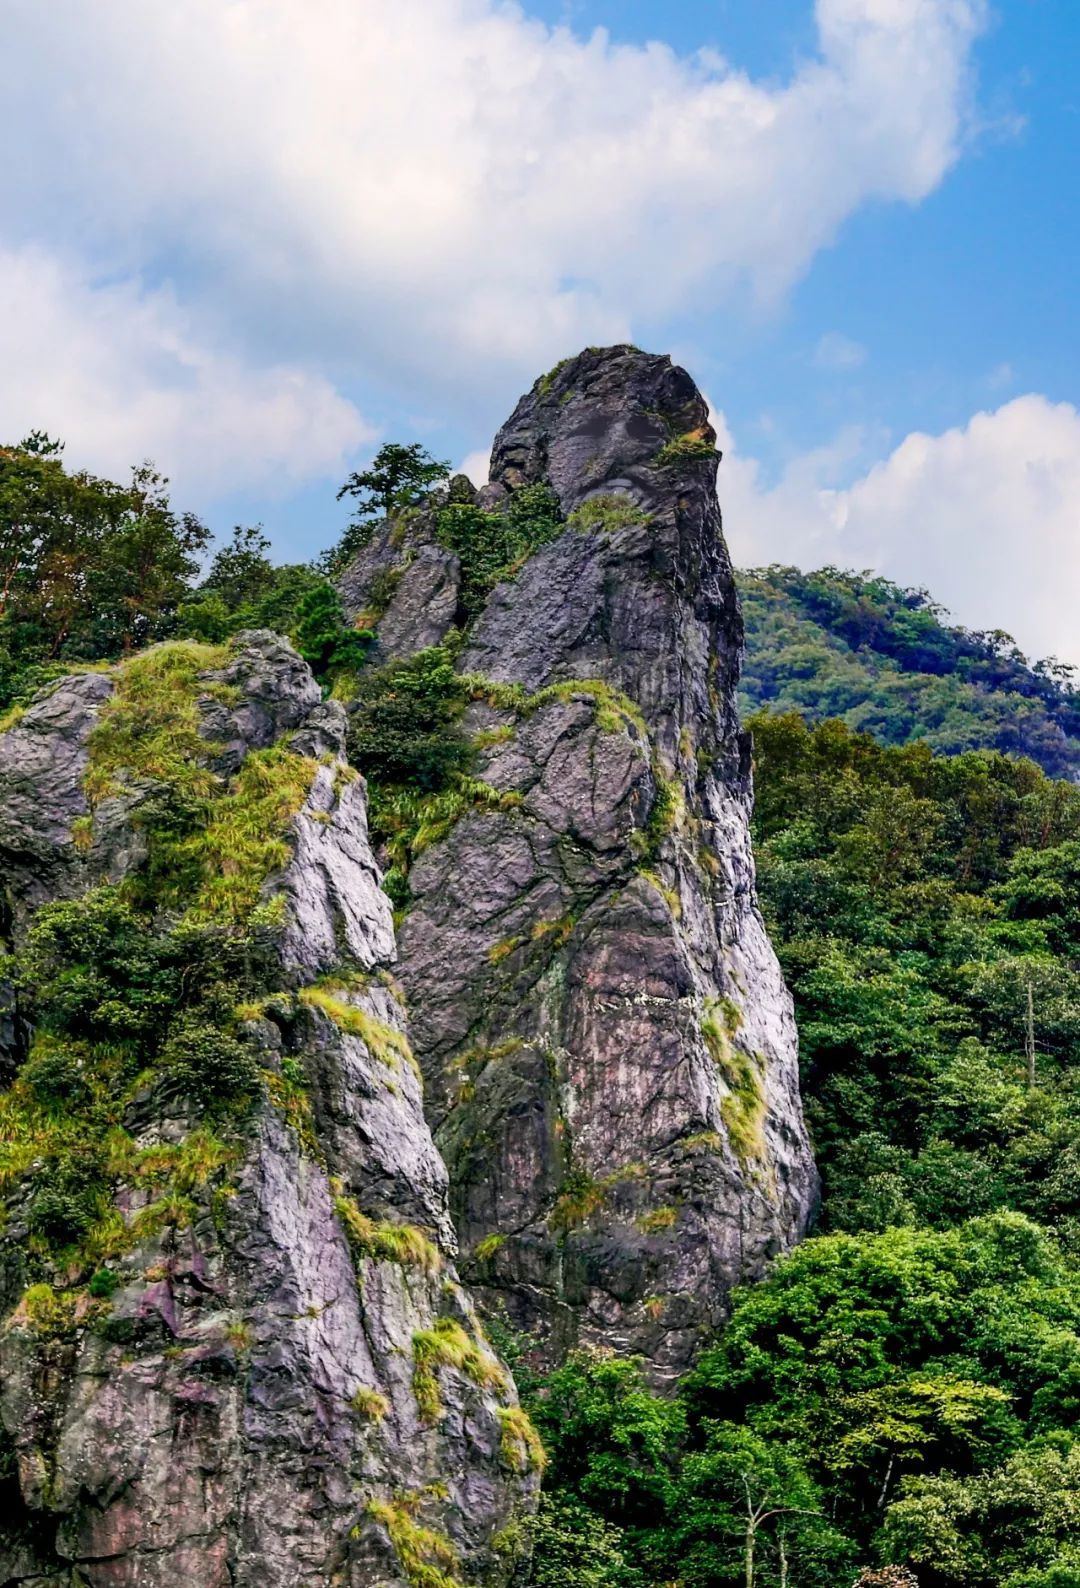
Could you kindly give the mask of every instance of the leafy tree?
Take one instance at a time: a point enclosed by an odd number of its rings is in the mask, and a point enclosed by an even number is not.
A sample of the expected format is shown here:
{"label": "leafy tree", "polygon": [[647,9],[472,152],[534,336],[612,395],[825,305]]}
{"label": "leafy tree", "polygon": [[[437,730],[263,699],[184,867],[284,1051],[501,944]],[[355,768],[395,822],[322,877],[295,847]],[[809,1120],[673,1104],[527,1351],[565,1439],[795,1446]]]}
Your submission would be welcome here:
{"label": "leafy tree", "polygon": [[902,1479],[923,1472],[970,1473],[1007,1459],[1024,1442],[1075,1425],[1080,1408],[1080,1277],[1063,1262],[1052,1238],[1020,1215],[1005,1212],[942,1232],[895,1228],[878,1235],[818,1237],[780,1261],[769,1280],[738,1293],[729,1326],[687,1379],[684,1393],[691,1424],[741,1416],[761,1438],[797,1446],[810,1476],[829,1492],[831,1515],[863,1547],[869,1546]]}
{"label": "leafy tree", "polygon": [[[1040,1219],[1052,1215],[1068,1238],[1076,1225],[1080,1131],[1075,1121],[1073,1063],[1080,1054],[1080,1016],[1072,961],[1075,857],[1080,789],[1048,780],[1032,764],[982,752],[945,759],[918,745],[888,748],[833,721],[811,728],[795,715],[754,718],[757,779],[756,846],[760,889],[770,927],[797,1002],[807,1101],[826,1187],[823,1221],[828,1228],[881,1230],[891,1223],[948,1224],[967,1214],[1013,1205]],[[943,1116],[935,1100],[949,1075],[952,1096],[999,1097],[991,1128],[957,1134],[959,1115]]]}
{"label": "leafy tree", "polygon": [[920,1588],[917,1579],[907,1568],[889,1565],[877,1570],[870,1568],[863,1569],[854,1581],[853,1588]]}
{"label": "leafy tree", "polygon": [[519,487],[499,511],[486,511],[471,503],[450,501],[436,516],[436,539],[459,556],[462,572],[461,606],[465,624],[472,621],[481,610],[491,589],[528,555],[563,531],[565,525],[556,494],[544,484]]}
{"label": "leafy tree", "polygon": [[231,539],[216,551],[200,588],[201,593],[213,593],[220,597],[228,611],[234,612],[255,606],[274,584],[277,572],[268,556],[272,545],[259,526],[237,526],[233,529]]}
{"label": "leafy tree", "polygon": [[416,502],[422,494],[449,477],[450,464],[433,459],[421,444],[386,443],[380,448],[368,469],[351,474],[338,492],[338,501],[347,496],[355,499],[354,518],[330,558],[331,570],[341,568],[369,541],[377,518],[390,516]]}
{"label": "leafy tree", "polygon": [[317,677],[331,679],[341,672],[355,670],[362,665],[373,636],[370,631],[350,628],[347,624],[339,595],[333,585],[325,581],[307,590],[298,603],[293,638],[299,652],[310,664]]}
{"label": "leafy tree", "polygon": [[64,469],[61,445],[37,433],[17,447],[0,447],[0,707],[46,681],[71,661],[110,659],[168,634],[210,536],[194,515],[175,513],[168,502],[165,480],[147,466],[135,470],[129,487]]}
{"label": "leafy tree", "polygon": [[791,1446],[764,1439],[743,1425],[727,1422],[705,1422],[703,1449],[687,1455],[680,1468],[673,1522],[682,1577],[693,1588],[711,1588],[715,1584],[739,1582],[751,1588],[760,1582],[763,1562],[768,1561],[770,1582],[828,1585],[851,1560],[851,1546],[824,1518],[822,1496]]}
{"label": "leafy tree", "polygon": [[167,941],[147,932],[145,922],[113,887],[98,888],[75,900],[50,903],[39,911],[19,963],[20,978],[40,1027],[58,1035],[100,1043],[154,1043],[164,1032],[180,997],[181,969]]}
{"label": "leafy tree", "polygon": [[1002,1584],[1006,1588],[1075,1588],[1080,1581],[1080,1444],[1064,1442],[1026,1446],[997,1468],[968,1476],[941,1474],[906,1479],[900,1497],[890,1506],[884,1532],[884,1546],[895,1555],[910,1561],[931,1585],[957,1584],[972,1588]]}
{"label": "leafy tree", "polygon": [[647,1588],[643,1572],[626,1557],[622,1532],[607,1523],[596,1513],[563,1490],[541,1495],[539,1511],[531,1529],[533,1553],[530,1582],[537,1588]]}
{"label": "leafy tree", "polygon": [[177,616],[177,632],[182,636],[216,644],[242,629],[268,628],[282,634],[292,634],[297,625],[301,602],[327,580],[313,565],[293,564],[274,566],[269,557],[270,542],[258,527],[235,526],[230,540],[215,553],[203,582],[180,607]]}
{"label": "leafy tree", "polygon": [[349,755],[353,765],[382,785],[398,785],[425,792],[444,787],[455,772],[464,770],[470,758],[470,747],[458,723],[466,699],[462,680],[455,671],[451,651],[445,646],[429,648],[406,660],[365,672],[359,679],[350,719]]}
{"label": "leafy tree", "polygon": [[638,1364],[603,1353],[577,1353],[549,1377],[544,1398],[534,1405],[537,1425],[549,1454],[551,1481],[555,1487],[569,1488],[619,1526],[649,1529],[671,1499],[671,1453],[681,1433],[682,1411],[678,1404],[661,1400],[648,1389]]}

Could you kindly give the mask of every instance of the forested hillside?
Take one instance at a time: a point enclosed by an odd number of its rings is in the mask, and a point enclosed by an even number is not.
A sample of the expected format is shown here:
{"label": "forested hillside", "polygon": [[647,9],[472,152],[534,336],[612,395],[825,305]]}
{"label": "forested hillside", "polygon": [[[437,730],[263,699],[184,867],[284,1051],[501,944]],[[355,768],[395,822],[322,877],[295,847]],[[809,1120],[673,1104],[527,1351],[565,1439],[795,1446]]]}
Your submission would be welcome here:
{"label": "forested hillside", "polygon": [[811,723],[835,717],[891,746],[921,740],[943,754],[983,748],[1030,756],[1051,776],[1080,776],[1080,696],[1073,684],[1074,669],[1053,659],[1031,663],[1004,631],[972,632],[956,626],[925,591],[901,588],[883,577],[825,568],[809,574],[788,566],[745,571],[739,578],[746,629],[746,656],[740,691],[742,712],[795,710]]}

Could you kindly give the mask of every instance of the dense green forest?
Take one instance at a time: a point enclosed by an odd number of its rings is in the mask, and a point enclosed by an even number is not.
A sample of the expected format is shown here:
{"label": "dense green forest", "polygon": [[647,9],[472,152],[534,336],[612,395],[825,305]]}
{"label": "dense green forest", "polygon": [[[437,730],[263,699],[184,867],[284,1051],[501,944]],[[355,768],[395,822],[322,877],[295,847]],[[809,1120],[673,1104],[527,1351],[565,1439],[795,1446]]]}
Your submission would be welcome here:
{"label": "dense green forest", "polygon": [[[654,1395],[634,1361],[582,1353],[544,1379],[529,1370],[529,1342],[494,1326],[548,1451],[545,1493],[534,1535],[538,1588],[848,1588],[1080,1588],[1080,788],[997,743],[1020,700],[1022,745],[1056,773],[1075,769],[1080,709],[1060,672],[1029,667],[996,638],[949,629],[927,600],[873,579],[772,570],[745,583],[751,657],[745,686],[756,744],[756,850],[763,908],[797,1004],[807,1105],[825,1189],[816,1233],[734,1300],[731,1320],[671,1398]],[[171,636],[214,642],[245,626],[288,632],[324,682],[354,700],[351,758],[371,779],[375,828],[403,853],[392,886],[406,887],[409,812],[468,774],[469,747],[455,727],[463,687],[444,649],[395,672],[365,666],[368,635],[346,628],[331,579],[336,561],[275,568],[259,530],[237,530],[201,571],[208,531],[170,507],[164,482],[145,470],[126,488],[66,470],[58,446],[42,436],[0,452],[0,711],[9,723],[38,689],[72,666],[94,666]],[[126,1007],[135,1064],[145,1029],[188,1086],[244,1095],[241,1056],[201,990],[178,1013],[174,980],[191,944],[146,938],[101,895],[47,913],[12,973],[35,985],[50,1031],[85,1036],[86,1009]],[[439,532],[465,552],[475,589],[557,527],[550,499],[534,497],[519,522],[451,507]],[[63,1184],[40,1214],[40,1237],[60,1239],[85,1200],[85,1185]],[[74,1107],[73,1074],[49,1067],[22,1080],[44,1109]],[[407,499],[423,482],[404,469],[366,497],[369,515]],[[255,972],[246,939],[237,949],[236,986]]]}
{"label": "dense green forest", "polygon": [[881,577],[826,568],[807,574],[790,567],[775,566],[741,573],[739,580],[746,625],[747,650],[740,694],[742,712],[796,710],[810,722],[836,717],[892,746],[920,740],[945,754],[983,748],[1028,755],[1052,776],[1080,777],[1080,695],[1073,686],[1073,668],[1053,660],[1030,663],[1004,631],[972,632],[953,625],[925,591],[902,588]]}

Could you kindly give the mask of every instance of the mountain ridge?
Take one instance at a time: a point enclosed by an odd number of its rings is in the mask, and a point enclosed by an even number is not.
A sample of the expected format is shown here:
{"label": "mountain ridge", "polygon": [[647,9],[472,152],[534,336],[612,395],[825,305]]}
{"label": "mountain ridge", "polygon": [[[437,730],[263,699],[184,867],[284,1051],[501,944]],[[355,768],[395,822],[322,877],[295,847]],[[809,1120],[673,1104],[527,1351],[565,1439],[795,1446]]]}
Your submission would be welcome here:
{"label": "mountain ridge", "polygon": [[872,732],[882,743],[897,745],[922,739],[934,750],[951,754],[981,748],[1028,756],[1050,775],[1080,779],[1080,694],[1073,682],[1075,669],[1051,659],[1032,664],[1004,631],[973,632],[953,624],[925,590],[901,587],[880,575],[827,568],[805,573],[790,566],[743,570],[738,576],[746,633],[746,650],[739,691],[741,712],[796,710],[809,722],[838,718],[854,729]]}

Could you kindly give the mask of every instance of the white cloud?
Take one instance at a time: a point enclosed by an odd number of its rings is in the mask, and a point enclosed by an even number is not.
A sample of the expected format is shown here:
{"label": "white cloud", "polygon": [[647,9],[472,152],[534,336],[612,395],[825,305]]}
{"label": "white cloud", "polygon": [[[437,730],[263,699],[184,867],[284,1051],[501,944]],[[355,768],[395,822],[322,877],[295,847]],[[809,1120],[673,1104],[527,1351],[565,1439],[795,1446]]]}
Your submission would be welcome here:
{"label": "white cloud", "polygon": [[726,532],[735,562],[745,567],[779,560],[808,568],[828,563],[879,570],[904,584],[924,586],[969,627],[1008,629],[1033,658],[1053,654],[1080,665],[1080,628],[1076,614],[1076,593],[1080,586],[1080,414],[1074,406],[1030,393],[936,436],[913,432],[882,461],[842,488],[834,484],[862,443],[857,433],[842,438],[837,448],[806,455],[791,465],[777,483],[767,485],[755,460],[740,456],[721,415],[716,417],[725,457],[719,477]]}
{"label": "white cloud", "polygon": [[123,479],[129,466],[148,457],[196,497],[253,484],[267,491],[290,488],[306,478],[342,473],[345,458],[374,435],[358,413],[325,379],[291,366],[253,367],[211,345],[168,290],[144,291],[132,280],[96,285],[43,249],[0,249],[0,302],[14,307],[0,317],[0,439],[15,441],[33,427],[67,438],[67,460]]}
{"label": "white cloud", "polygon": [[491,447],[470,452],[463,460],[456,471],[465,475],[478,487],[487,483],[489,478],[491,451]]}
{"label": "white cloud", "polygon": [[356,377],[444,383],[467,398],[480,375],[523,374],[588,341],[615,340],[692,304],[698,312],[744,286],[766,302],[785,291],[855,210],[871,199],[919,201],[956,161],[965,133],[969,48],[986,19],[986,0],[816,0],[820,52],[783,83],[756,83],[711,53],[683,59],[661,44],[629,47],[544,26],[503,0],[98,0],[5,0],[5,51],[20,67],[4,76],[0,144],[21,154],[0,166],[0,215],[20,221],[8,239],[80,247],[98,270],[169,273],[264,361],[316,358],[339,382]]}
{"label": "white cloud", "polygon": [[814,355],[814,362],[817,367],[828,371],[845,372],[861,367],[866,362],[867,350],[863,345],[839,333],[825,333],[818,341]]}

